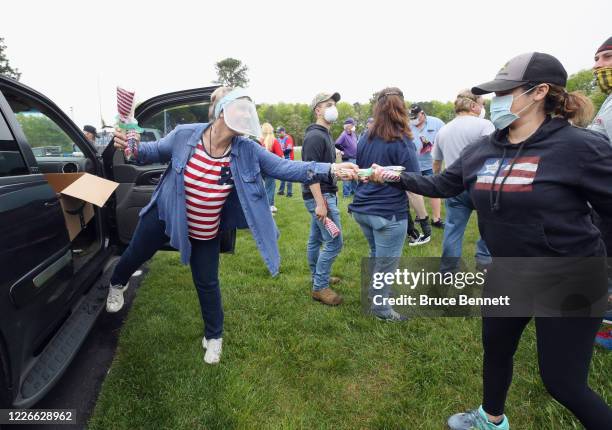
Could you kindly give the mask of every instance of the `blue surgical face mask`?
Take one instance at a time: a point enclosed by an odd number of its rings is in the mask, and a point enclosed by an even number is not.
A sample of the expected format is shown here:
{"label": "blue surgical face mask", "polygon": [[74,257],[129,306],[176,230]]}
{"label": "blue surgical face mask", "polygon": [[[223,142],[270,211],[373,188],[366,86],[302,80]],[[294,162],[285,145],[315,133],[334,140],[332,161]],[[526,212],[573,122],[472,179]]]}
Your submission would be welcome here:
{"label": "blue surgical face mask", "polygon": [[[515,98],[511,93],[510,95],[500,96],[496,96],[492,98],[490,108],[490,118],[495,127],[500,130],[506,128],[516,120],[520,118],[518,114],[519,114],[534,103],[533,101],[515,114],[511,110],[512,105]],[[536,88],[535,86],[517,96],[516,99],[517,99]]]}

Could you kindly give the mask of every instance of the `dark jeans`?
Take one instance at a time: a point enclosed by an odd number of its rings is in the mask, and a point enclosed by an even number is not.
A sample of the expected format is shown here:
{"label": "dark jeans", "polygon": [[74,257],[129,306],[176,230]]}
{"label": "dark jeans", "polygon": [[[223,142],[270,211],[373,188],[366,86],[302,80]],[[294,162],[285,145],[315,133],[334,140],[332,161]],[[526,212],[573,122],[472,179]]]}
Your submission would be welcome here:
{"label": "dark jeans", "polygon": [[[198,240],[190,239],[192,247],[190,262],[193,281],[197,292],[205,327],[205,338],[210,339],[221,338],[223,333],[223,323],[224,319],[218,275],[219,259],[219,235],[213,240]],[[169,239],[165,233],[165,223],[159,219],[156,205],[151,210],[141,217],[132,239],[128,247],[121,257],[111,277],[111,284],[115,285],[119,284],[125,285],[135,270],[152,257]],[[171,287],[172,279],[167,279]],[[162,296],[159,301],[166,300]]]}
{"label": "dark jeans", "polygon": [[[280,184],[279,193],[284,193],[285,187],[285,183],[287,187],[287,196],[292,196],[293,192],[292,194],[293,182],[281,180]],[[284,158],[290,160],[290,155],[288,155]]]}
{"label": "dark jeans", "polygon": [[[594,339],[602,318],[573,318],[535,317],[539,369],[545,387],[556,400],[572,412],[587,430],[602,430],[612,428],[612,411],[600,397],[588,387],[589,368],[592,356]],[[484,317],[482,330],[484,353],[483,380],[483,410],[492,415],[503,415],[506,396],[512,380],[513,366],[513,357],[525,327],[531,318],[488,318]]]}
{"label": "dark jeans", "polygon": [[[343,197],[348,197],[354,195],[356,191],[357,183],[359,183],[355,180],[351,181],[342,181],[343,185]],[[342,159],[343,162],[350,162],[355,164],[357,159],[353,158]]]}
{"label": "dark jeans", "polygon": [[[446,209],[446,216],[443,241],[442,245],[441,272],[447,272],[454,271],[459,269],[459,261],[462,254],[462,250],[464,234],[472,212],[474,209],[469,193],[466,191],[454,197],[447,198],[445,201]],[[475,259],[478,264],[485,266],[491,263],[491,257],[484,241],[480,237],[476,244],[476,252]]]}

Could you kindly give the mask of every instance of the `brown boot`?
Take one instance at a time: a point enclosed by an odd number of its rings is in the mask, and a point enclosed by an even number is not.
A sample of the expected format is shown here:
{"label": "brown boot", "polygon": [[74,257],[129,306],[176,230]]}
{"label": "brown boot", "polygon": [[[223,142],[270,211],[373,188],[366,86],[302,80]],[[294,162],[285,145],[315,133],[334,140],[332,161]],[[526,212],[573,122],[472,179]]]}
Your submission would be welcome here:
{"label": "brown boot", "polygon": [[343,301],[342,297],[332,290],[332,289],[328,287],[317,291],[312,291],[312,298],[315,300],[327,305],[334,306],[340,305]]}

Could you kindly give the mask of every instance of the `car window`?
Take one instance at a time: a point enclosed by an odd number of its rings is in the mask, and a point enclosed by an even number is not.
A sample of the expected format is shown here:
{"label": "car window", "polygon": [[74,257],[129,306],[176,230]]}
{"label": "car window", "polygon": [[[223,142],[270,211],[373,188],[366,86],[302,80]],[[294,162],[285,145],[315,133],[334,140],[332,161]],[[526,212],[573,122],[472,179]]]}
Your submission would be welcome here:
{"label": "car window", "polygon": [[104,129],[97,132],[95,143],[95,148],[98,153],[102,154],[110,142],[113,137],[113,129]]}
{"label": "car window", "polygon": [[34,154],[37,159],[43,159],[46,157],[85,157],[73,140],[45,111],[44,107],[38,105],[35,101],[27,99],[19,95],[5,94],[5,97],[11,107]]}
{"label": "car window", "polygon": [[184,105],[167,109],[157,113],[140,124],[139,124],[144,130],[141,136],[141,141],[154,141],[165,136],[173,130],[176,126],[181,124],[200,123],[208,122],[208,115],[209,103],[193,103],[195,104]]}
{"label": "car window", "polygon": [[29,171],[17,144],[2,114],[0,114],[0,177],[24,175],[29,174]]}

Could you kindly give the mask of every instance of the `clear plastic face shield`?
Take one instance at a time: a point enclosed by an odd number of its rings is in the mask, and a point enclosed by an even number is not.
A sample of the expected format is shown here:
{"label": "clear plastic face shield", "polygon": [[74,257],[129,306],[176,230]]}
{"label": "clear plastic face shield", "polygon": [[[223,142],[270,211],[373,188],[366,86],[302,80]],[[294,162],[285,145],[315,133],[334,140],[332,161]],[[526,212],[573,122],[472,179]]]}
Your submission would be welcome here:
{"label": "clear plastic face shield", "polygon": [[240,98],[232,101],[226,104],[223,109],[224,120],[228,128],[238,133],[257,137],[261,137],[262,133],[261,128],[255,106],[253,102],[245,98]]}

